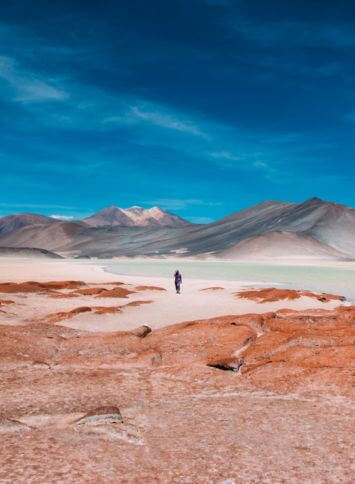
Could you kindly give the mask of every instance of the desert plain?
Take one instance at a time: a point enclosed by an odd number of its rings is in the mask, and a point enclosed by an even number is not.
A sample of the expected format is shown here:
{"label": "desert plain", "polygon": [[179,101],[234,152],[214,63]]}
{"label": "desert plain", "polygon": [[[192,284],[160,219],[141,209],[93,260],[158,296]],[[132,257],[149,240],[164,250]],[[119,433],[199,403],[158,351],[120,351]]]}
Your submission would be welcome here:
{"label": "desert plain", "polygon": [[110,274],[97,265],[64,261],[25,261],[21,263],[4,258],[0,263],[0,436],[0,483],[203,483],[354,482],[353,438],[354,420],[354,338],[355,308],[340,295],[327,294],[235,281],[184,279],[182,294],[176,295],[171,279]]}

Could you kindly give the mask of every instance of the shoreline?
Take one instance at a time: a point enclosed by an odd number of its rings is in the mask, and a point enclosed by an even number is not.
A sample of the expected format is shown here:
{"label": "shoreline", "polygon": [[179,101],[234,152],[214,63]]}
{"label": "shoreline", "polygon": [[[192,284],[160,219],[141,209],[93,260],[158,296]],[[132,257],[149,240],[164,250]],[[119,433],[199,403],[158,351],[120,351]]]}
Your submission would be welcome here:
{"label": "shoreline", "polygon": [[[119,276],[152,277],[157,277],[168,280],[172,277],[173,270],[178,267],[184,274],[185,279],[210,281],[214,281],[242,283],[248,286],[252,285],[265,286],[281,286],[285,288],[300,290],[306,289],[315,292],[331,293],[345,296],[348,302],[355,303],[355,266],[332,266],[314,265],[306,266],[302,265],[256,264],[220,263],[216,261],[212,263],[205,261],[198,261],[197,265],[195,261],[179,260],[180,266],[175,266],[176,260],[136,259],[131,261],[127,259],[117,259],[113,261],[100,261],[100,265],[105,272],[111,273]],[[164,274],[171,263],[169,275]],[[198,277],[190,274],[199,271]],[[122,263],[120,270],[116,270]],[[134,271],[135,266],[139,269]]]}
{"label": "shoreline", "polygon": [[63,259],[52,259],[24,257],[0,256],[0,264],[5,263],[20,263],[35,262],[39,264],[45,264],[49,263],[58,264],[73,263],[79,265],[99,265],[99,266],[119,263],[120,262],[147,263],[172,262],[181,263],[190,262],[202,264],[206,263],[211,264],[248,265],[260,267],[303,267],[325,268],[336,269],[355,270],[355,260],[343,261],[334,261],[321,259],[317,260],[297,259],[288,259],[275,261],[266,259],[264,260],[251,260],[222,259],[210,258],[206,259],[187,257],[182,258],[170,257],[128,257],[98,258],[93,257],[88,259],[73,258],[63,255]]}
{"label": "shoreline", "polygon": [[[110,271],[108,265],[71,261],[31,261],[21,264],[21,271],[17,263],[7,261],[0,265],[0,282],[14,282],[35,281],[39,282],[60,281],[83,281],[87,287],[91,285],[108,289],[109,283],[120,282],[123,288],[130,291],[128,297],[123,296],[102,298],[96,295],[77,294],[73,297],[50,298],[50,295],[38,293],[10,294],[15,303],[13,307],[15,311],[12,317],[10,309],[1,318],[3,324],[20,324],[27,321],[45,321],[48,316],[58,313],[67,313],[85,307],[90,307],[89,312],[80,312],[57,324],[74,329],[102,333],[131,330],[144,324],[156,329],[183,322],[207,319],[229,315],[259,314],[286,309],[302,311],[316,309],[331,310],[343,304],[338,301],[324,302],[304,296],[297,299],[287,299],[262,303],[240,297],[236,294],[248,288],[287,287],[291,285],[280,284],[276,281],[268,282],[253,280],[227,280],[214,277],[207,279],[201,278],[183,277],[182,294],[176,295],[172,277],[119,274]],[[105,308],[120,308],[117,313],[98,314],[94,309],[98,307]],[[157,290],[154,286],[162,289]],[[318,293],[323,291],[312,291]]]}
{"label": "shoreline", "polygon": [[355,270],[355,260],[342,261],[319,259],[288,259],[275,261],[267,259],[263,260],[259,259],[242,260],[209,258],[204,259],[200,258],[186,257],[181,258],[175,257],[140,257],[114,257],[110,259],[91,258],[85,260],[97,263],[104,261],[116,263],[117,262],[171,262],[182,263],[186,262],[201,263],[231,264],[240,265],[271,266],[269,267],[310,267],[327,268],[342,269]]}

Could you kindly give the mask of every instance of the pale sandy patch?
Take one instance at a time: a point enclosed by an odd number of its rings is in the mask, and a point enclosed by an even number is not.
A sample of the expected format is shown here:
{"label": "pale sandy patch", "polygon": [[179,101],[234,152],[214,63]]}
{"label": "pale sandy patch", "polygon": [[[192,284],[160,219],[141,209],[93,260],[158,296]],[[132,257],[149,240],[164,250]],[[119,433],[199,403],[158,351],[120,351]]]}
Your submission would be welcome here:
{"label": "pale sandy patch", "polygon": [[[200,290],[208,286],[210,281],[201,280],[185,279],[180,296],[176,294],[172,283],[162,278],[146,278],[130,276],[120,276],[121,281],[127,283],[157,285],[168,289],[164,292],[144,291],[144,299],[153,300],[152,304],[136,307],[130,307],[117,315],[87,315],[83,314],[61,324],[77,329],[93,331],[112,331],[132,329],[142,324],[147,324],[153,329],[185,321],[211,318],[217,316],[252,313],[263,313],[287,307],[291,309],[302,310],[317,308],[330,309],[339,306],[339,302],[321,303],[316,300],[306,297],[291,301],[279,301],[271,303],[260,304],[249,300],[237,298],[233,293],[240,290],[244,287],[242,283],[227,281],[213,281],[213,284],[224,284],[225,291],[207,292]],[[129,301],[142,299],[142,292],[130,296]]]}
{"label": "pale sandy patch", "polygon": [[53,280],[59,281],[68,280],[82,280],[89,283],[102,282],[109,282],[119,280],[118,276],[107,273],[98,265],[91,265],[86,262],[69,262],[60,260],[50,261],[28,260],[0,258],[0,282],[14,282],[31,281],[45,282]]}
{"label": "pale sandy patch", "polygon": [[[84,296],[68,299],[53,299],[45,295],[32,294],[18,295],[11,294],[11,298],[17,303],[10,308],[13,313],[16,308],[17,318],[0,316],[0,324],[21,324],[25,321],[40,321],[47,315],[55,312],[68,311],[83,306],[122,306],[133,301],[148,300],[153,303],[140,306],[123,308],[121,313],[100,315],[93,313],[82,313],[68,320],[61,321],[60,325],[87,331],[102,332],[129,330],[146,323],[153,329],[185,321],[203,319],[226,315],[236,315],[250,313],[263,313],[284,308],[303,310],[316,308],[329,309],[339,306],[339,301],[323,303],[305,296],[296,300],[260,304],[254,301],[237,298],[234,294],[246,287],[258,286],[258,282],[184,279],[181,294],[176,295],[173,279],[158,277],[149,277],[108,274],[98,265],[65,261],[45,262],[11,262],[7,261],[0,264],[0,282],[16,282],[30,280],[40,281],[79,280],[89,283],[101,283],[104,287],[106,282],[119,281],[124,283],[126,287],[131,289],[135,286],[158,286],[166,289],[166,291],[145,291],[132,294],[127,298],[100,298]],[[211,286],[223,287],[224,291],[200,291]]]}

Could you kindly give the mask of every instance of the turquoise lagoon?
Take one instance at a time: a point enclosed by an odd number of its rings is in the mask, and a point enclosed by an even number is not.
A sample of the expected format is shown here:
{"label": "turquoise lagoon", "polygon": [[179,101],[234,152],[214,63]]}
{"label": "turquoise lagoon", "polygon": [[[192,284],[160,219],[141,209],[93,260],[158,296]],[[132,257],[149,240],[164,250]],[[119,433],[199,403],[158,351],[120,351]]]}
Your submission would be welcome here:
{"label": "turquoise lagoon", "polygon": [[295,289],[305,289],[320,292],[326,292],[343,295],[350,301],[355,302],[355,267],[330,267],[291,265],[271,265],[256,263],[245,263],[212,261],[170,260],[136,260],[114,260],[100,261],[99,264],[104,267],[105,271],[119,275],[162,277],[171,278],[175,270],[179,269],[185,278],[212,280],[244,281],[251,284],[257,282],[263,284],[276,284]]}

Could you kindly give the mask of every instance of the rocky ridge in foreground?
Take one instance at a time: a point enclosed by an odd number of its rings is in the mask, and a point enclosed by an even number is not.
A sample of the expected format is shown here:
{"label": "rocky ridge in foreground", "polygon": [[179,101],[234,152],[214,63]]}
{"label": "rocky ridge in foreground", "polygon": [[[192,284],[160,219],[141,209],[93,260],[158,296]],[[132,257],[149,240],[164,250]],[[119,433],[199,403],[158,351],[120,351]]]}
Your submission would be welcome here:
{"label": "rocky ridge in foreground", "polygon": [[226,316],[208,320],[187,322],[152,331],[143,326],[136,331],[95,334],[63,327],[59,324],[34,322],[19,326],[0,325],[0,383],[2,390],[0,406],[0,431],[3,444],[0,451],[0,482],[28,482],[36,478],[40,482],[224,482],[305,482],[351,482],[351,430],[354,426],[353,397],[353,371],[355,307],[341,306],[331,311],[321,309],[301,312],[284,309],[273,313]]}

